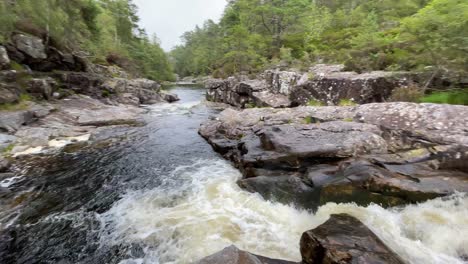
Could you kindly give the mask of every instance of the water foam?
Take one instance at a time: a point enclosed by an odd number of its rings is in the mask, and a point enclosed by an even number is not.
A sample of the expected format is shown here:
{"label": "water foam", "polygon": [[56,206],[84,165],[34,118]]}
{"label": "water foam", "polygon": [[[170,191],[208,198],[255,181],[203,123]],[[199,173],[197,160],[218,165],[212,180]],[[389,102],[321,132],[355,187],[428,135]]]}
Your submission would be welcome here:
{"label": "water foam", "polygon": [[464,263],[457,257],[468,253],[468,197],[460,195],[448,199],[438,199],[418,205],[412,205],[399,209],[386,210],[376,205],[361,207],[351,204],[335,204],[331,203],[321,207],[315,215],[287,206],[266,201],[257,194],[253,194],[242,191],[235,182],[242,175],[225,160],[203,160],[176,169],[161,186],[155,189],[129,192],[107,212],[100,216],[104,227],[101,238],[101,245],[137,244],[144,245],[145,259],[135,259],[130,263],[190,263],[232,244],[254,253],[271,257],[296,261],[300,261],[299,242],[302,233],[323,223],[333,213],[348,213],[358,218],[371,228],[388,245],[410,263]]}

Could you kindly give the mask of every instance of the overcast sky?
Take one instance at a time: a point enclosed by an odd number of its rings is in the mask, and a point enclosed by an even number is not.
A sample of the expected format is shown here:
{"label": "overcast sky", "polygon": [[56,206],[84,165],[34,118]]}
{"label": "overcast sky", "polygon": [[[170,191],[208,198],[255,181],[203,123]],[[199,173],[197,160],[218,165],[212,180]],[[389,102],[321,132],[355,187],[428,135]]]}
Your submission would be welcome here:
{"label": "overcast sky", "polygon": [[145,28],[150,37],[154,33],[156,33],[161,42],[163,48],[168,51],[174,46],[181,43],[180,36],[185,32],[194,29],[196,25],[202,25],[205,20],[211,19],[217,22],[221,16],[226,5],[226,0],[133,0],[139,9],[140,23],[141,27]]}

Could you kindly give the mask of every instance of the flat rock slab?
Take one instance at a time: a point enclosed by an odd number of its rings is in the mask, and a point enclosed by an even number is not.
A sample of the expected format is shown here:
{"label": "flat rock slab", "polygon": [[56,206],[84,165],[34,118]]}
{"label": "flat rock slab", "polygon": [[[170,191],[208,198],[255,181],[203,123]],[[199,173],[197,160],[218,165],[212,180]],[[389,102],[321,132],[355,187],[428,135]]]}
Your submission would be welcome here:
{"label": "flat rock slab", "polygon": [[338,263],[342,264],[351,263],[377,263],[396,264],[405,263],[390,249],[371,231],[361,222],[355,218],[345,214],[332,215],[328,221],[316,228],[306,232],[302,235],[300,245],[302,258],[304,264],[328,263]]}

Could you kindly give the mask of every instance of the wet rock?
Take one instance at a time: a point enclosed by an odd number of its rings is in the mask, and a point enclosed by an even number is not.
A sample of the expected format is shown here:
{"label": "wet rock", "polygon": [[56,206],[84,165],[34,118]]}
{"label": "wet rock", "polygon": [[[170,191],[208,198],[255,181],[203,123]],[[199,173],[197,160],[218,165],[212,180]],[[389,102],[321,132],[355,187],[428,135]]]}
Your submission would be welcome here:
{"label": "wet rock", "polygon": [[306,232],[302,235],[300,244],[302,259],[304,264],[326,263],[388,263],[405,263],[373,233],[361,222],[355,218],[345,214],[332,215],[329,220],[320,226],[312,230]]}
{"label": "wet rock", "polygon": [[175,94],[166,92],[162,92],[163,99],[168,102],[170,103],[175,102],[180,100],[178,96]]}
{"label": "wet rock", "polygon": [[234,163],[244,175],[244,179],[238,181],[240,186],[250,191],[259,193],[266,198],[288,203],[294,203],[299,207],[313,209],[328,202],[354,202],[360,205],[379,204],[383,206],[393,206],[424,201],[434,198],[468,190],[468,168],[466,164],[468,153],[466,147],[468,106],[460,106],[402,103],[383,103],[348,107],[301,107],[290,109],[250,109],[239,111],[227,109],[220,113],[217,118],[205,122],[200,128],[199,133],[212,145],[215,150]]}
{"label": "wet rock", "polygon": [[313,201],[318,201],[318,194],[312,185],[308,184],[300,177],[296,175],[289,176],[260,176],[239,180],[238,185],[249,192],[258,193],[264,198],[271,201],[279,202],[285,204],[303,205],[303,208],[310,209],[314,209],[318,206],[318,202],[314,203]]}
{"label": "wet rock", "polygon": [[293,262],[283,260],[271,259],[266,257],[255,255],[245,251],[243,251],[234,246],[230,246],[217,253],[214,254],[196,262],[193,264],[222,264],[220,263],[227,264],[292,264],[296,262]]}
{"label": "wet rock", "polygon": [[4,46],[0,46],[0,70],[4,70],[9,68],[10,66],[10,57],[9,59],[7,51]]}
{"label": "wet rock", "polygon": [[42,39],[38,38],[34,36],[22,34],[17,34],[12,37],[12,40],[16,48],[24,54],[33,59],[38,60],[42,60],[47,58],[45,47],[43,43]]}

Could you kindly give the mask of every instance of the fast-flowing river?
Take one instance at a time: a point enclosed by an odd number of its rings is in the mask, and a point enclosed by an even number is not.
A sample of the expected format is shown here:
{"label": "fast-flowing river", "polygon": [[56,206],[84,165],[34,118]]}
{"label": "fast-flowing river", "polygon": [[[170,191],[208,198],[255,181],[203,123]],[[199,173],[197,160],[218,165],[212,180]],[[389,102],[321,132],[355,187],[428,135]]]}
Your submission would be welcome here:
{"label": "fast-flowing river", "polygon": [[178,87],[173,90],[182,100],[176,103],[150,106],[146,117],[148,126],[118,131],[118,141],[111,145],[62,154],[52,158],[31,162],[22,177],[0,183],[0,258],[3,263],[190,263],[232,244],[242,249],[271,257],[300,261],[299,242],[302,232],[322,224],[332,213],[348,213],[360,219],[376,233],[383,241],[409,263],[426,264],[464,263],[463,256],[468,256],[468,198],[462,194],[421,204],[387,210],[376,205],[361,207],[351,204],[328,204],[320,208],[315,214],[263,200],[259,195],[245,192],[235,184],[241,175],[232,165],[217,154],[197,133],[200,123],[217,113],[203,103],[204,89]]}

